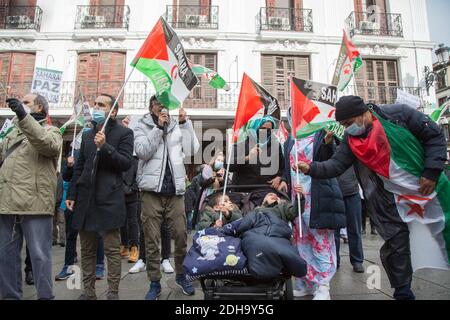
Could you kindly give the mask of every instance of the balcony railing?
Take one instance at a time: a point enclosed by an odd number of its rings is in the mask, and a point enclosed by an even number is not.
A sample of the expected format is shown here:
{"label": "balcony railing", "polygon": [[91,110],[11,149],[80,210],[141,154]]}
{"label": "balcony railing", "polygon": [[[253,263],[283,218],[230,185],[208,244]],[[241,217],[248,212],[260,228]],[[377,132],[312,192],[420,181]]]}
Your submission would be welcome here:
{"label": "balcony railing", "polygon": [[16,29],[33,30],[40,31],[41,23],[43,12],[41,8],[37,6],[0,6],[0,29]]}
{"label": "balcony railing", "polygon": [[166,20],[171,26],[175,28],[186,29],[218,29],[219,25],[219,6],[201,6],[179,5],[180,6],[166,5]]}
{"label": "balcony railing", "polygon": [[[51,109],[69,109],[73,107],[74,102],[79,95],[79,87],[83,88],[83,93],[85,97],[92,105],[96,97],[102,93],[109,93],[116,96],[123,83],[122,81],[104,82],[74,82],[63,82],[61,87],[60,100],[58,104],[51,105]],[[203,109],[235,110],[239,100],[239,95],[241,87],[241,83],[229,83],[230,91],[218,90],[211,94],[209,90],[196,91],[200,86],[193,90],[189,98],[185,100],[184,105],[186,108]],[[357,91],[353,86],[349,86],[343,94],[358,94],[367,102],[378,104],[387,104],[394,103],[397,97],[397,89],[403,90],[417,96],[421,97],[421,88],[413,87],[364,87],[358,86]],[[128,110],[137,110],[148,109],[150,99],[154,92],[153,85],[149,82],[143,81],[127,82],[124,92],[124,96],[120,101],[120,106]],[[9,83],[6,87],[9,97],[21,97],[30,91],[31,87],[31,82],[23,82],[19,83]],[[286,110],[290,104],[290,98],[278,98],[281,109]],[[6,97],[2,89],[0,91],[0,107],[5,107],[5,101]],[[202,94],[202,92],[207,92],[207,94]]]}
{"label": "balcony railing", "polygon": [[365,101],[369,103],[380,104],[391,104],[396,102],[397,96],[397,90],[399,89],[406,92],[418,97],[422,97],[422,88],[418,87],[381,86],[358,86],[356,89],[354,85],[350,85],[344,92],[345,95],[350,94],[355,94],[361,96]]}
{"label": "balcony railing", "polygon": [[75,23],[75,29],[104,29],[108,28],[115,29],[127,29],[128,31],[130,16],[130,10],[129,6],[118,6],[114,5],[110,6],[106,5],[101,5],[99,6],[77,6],[77,11]]}
{"label": "balcony railing", "polygon": [[352,12],[346,20],[346,25],[351,37],[355,35],[371,35],[380,36],[399,37],[403,37],[403,30],[401,14],[381,13],[355,12]]}
{"label": "balcony railing", "polygon": [[277,8],[269,7],[262,7],[260,11],[258,18],[260,27],[260,30],[283,31],[292,31],[313,32],[313,26],[312,9]]}

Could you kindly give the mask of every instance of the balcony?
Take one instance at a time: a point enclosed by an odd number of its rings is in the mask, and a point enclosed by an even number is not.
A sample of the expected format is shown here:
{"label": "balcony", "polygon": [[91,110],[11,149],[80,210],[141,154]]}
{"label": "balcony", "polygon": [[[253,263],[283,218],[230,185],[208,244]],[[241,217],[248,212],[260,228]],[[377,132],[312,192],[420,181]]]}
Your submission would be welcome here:
{"label": "balcony", "polygon": [[4,6],[0,8],[0,29],[31,30],[40,31],[41,23],[43,12],[41,8],[37,6]]}
{"label": "balcony", "polygon": [[262,7],[257,18],[261,31],[283,31],[306,32],[313,32],[313,25],[312,10],[310,9],[277,8],[269,7]]}
{"label": "balcony", "polygon": [[166,5],[166,20],[173,28],[182,29],[206,29],[217,30],[219,26],[219,6],[200,6],[178,5],[180,6]]}
{"label": "balcony", "polygon": [[[205,89],[205,86],[197,86],[191,93],[184,103],[184,107],[192,109],[229,110],[235,110],[237,106],[241,87],[241,83],[229,82],[230,91]],[[92,82],[73,82],[62,82],[60,97],[60,103],[51,106],[52,109],[72,109],[78,93],[79,88],[86,88],[83,93],[86,99],[92,104],[96,97],[102,93],[111,93],[116,96],[124,81]],[[378,104],[389,104],[394,103],[397,97],[397,88],[417,96],[421,97],[421,88],[415,87],[376,87],[358,86],[357,90],[352,86],[348,86],[342,95],[358,94],[367,102]],[[154,92],[152,84],[146,81],[131,81],[127,83],[124,91],[124,95],[120,102],[120,106],[128,110],[148,110],[149,101]],[[31,88],[31,82],[22,82],[18,83],[8,83],[6,88],[9,97],[20,97],[29,92]],[[290,103],[289,97],[278,97],[279,105],[284,111],[289,107]],[[5,107],[5,94],[0,89],[0,107]],[[269,90],[270,86],[265,86]]]}
{"label": "balcony", "polygon": [[401,14],[357,12],[352,12],[346,20],[346,25],[351,37],[355,35],[381,36],[394,37],[403,37],[403,30]]}
{"label": "balcony", "polygon": [[107,6],[101,5],[99,6],[77,6],[77,11],[75,23],[75,29],[124,29],[129,30],[130,10],[129,6]]}

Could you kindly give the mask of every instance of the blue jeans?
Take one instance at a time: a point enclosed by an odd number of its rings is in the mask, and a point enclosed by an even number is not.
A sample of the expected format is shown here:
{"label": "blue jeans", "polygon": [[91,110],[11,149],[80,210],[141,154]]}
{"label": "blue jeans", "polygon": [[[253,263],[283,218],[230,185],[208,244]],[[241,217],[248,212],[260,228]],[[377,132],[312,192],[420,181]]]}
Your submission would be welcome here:
{"label": "blue jeans", "polygon": [[[345,206],[346,214],[347,228],[347,232],[350,255],[350,261],[352,265],[359,263],[363,263],[364,259],[362,241],[361,235],[362,219],[362,212],[361,199],[359,193],[352,196],[344,197]],[[336,244],[337,260],[338,266],[340,263],[340,258],[339,254],[340,246],[340,230],[336,230],[335,234]]]}
{"label": "blue jeans", "polygon": [[53,217],[40,215],[30,216],[0,215],[0,299],[19,300],[23,298],[22,283],[21,260],[21,254],[24,237],[27,244],[33,269],[33,275],[38,299],[49,300],[54,299],[53,290],[52,261],[52,243]]}
{"label": "blue jeans", "polygon": [[[74,229],[72,226],[72,222],[74,213],[69,210],[65,210],[66,232],[66,238],[65,261],[64,265],[69,266],[74,265],[74,261],[77,254],[76,247],[78,234],[78,230]],[[103,241],[100,235],[97,234],[98,243],[97,250],[97,265],[104,265],[104,248]]]}

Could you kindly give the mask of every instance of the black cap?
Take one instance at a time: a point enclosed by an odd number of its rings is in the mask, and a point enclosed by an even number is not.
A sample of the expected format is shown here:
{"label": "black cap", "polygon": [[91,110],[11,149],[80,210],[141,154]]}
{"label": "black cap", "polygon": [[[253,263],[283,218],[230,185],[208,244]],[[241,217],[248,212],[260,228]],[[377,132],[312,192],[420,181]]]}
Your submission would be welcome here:
{"label": "black cap", "polygon": [[363,114],[369,110],[369,108],[360,97],[356,96],[344,96],[337,102],[336,107],[336,121],[341,121],[353,118],[359,116]]}

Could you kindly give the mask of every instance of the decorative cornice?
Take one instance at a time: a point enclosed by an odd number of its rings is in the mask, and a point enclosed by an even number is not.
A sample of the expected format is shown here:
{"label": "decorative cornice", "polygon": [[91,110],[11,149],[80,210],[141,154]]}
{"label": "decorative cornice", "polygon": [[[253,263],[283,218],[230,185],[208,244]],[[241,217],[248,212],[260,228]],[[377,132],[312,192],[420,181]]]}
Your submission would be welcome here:
{"label": "decorative cornice", "polygon": [[127,49],[124,45],[122,41],[116,41],[112,38],[107,38],[100,37],[96,38],[90,38],[90,41],[86,42],[81,42],[76,46],[71,49],[77,51],[93,50],[97,51],[106,50],[121,50],[126,51]]}
{"label": "decorative cornice", "polygon": [[0,41],[0,50],[15,51],[36,51],[38,50],[36,46],[34,41],[25,41],[25,39],[19,38],[15,38],[9,39],[5,38],[1,38]]}

